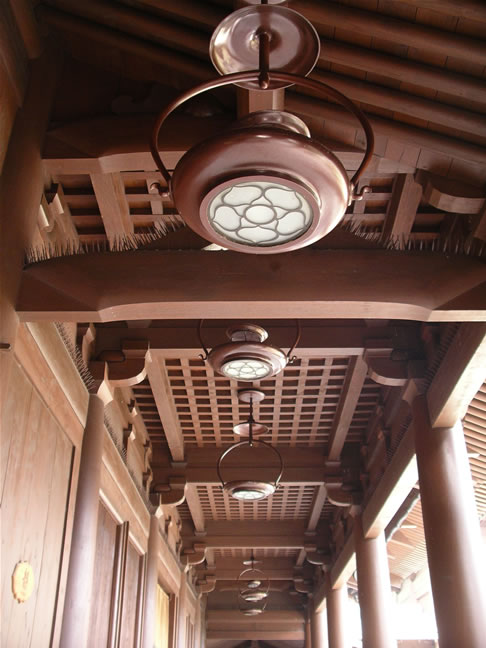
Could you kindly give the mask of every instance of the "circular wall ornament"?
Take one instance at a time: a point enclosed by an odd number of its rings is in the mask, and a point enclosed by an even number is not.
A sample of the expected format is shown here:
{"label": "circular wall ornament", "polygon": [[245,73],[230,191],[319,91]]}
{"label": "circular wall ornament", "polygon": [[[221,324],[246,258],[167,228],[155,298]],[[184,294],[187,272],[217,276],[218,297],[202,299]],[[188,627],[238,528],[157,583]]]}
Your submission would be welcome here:
{"label": "circular wall ornament", "polygon": [[33,569],[29,562],[21,561],[16,565],[12,575],[12,590],[14,598],[20,603],[26,602],[30,597],[33,591],[35,582]]}

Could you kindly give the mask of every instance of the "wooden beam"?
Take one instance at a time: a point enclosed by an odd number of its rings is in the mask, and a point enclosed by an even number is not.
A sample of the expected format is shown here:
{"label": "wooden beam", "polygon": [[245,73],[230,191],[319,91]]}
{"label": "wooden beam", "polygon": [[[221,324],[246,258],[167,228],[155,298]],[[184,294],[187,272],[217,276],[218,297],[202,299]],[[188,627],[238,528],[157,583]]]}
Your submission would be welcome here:
{"label": "wooden beam", "polygon": [[204,534],[205,530],[205,520],[203,511],[197,490],[197,487],[191,484],[187,484],[185,491],[185,496],[191,515],[196,533]]}
{"label": "wooden beam", "polygon": [[484,137],[486,133],[486,120],[479,113],[441,103],[398,90],[341,75],[319,69],[311,74],[311,78],[331,86],[346,95],[352,100],[375,106],[380,106],[394,112],[400,112],[408,114],[413,117],[468,133]]}
{"label": "wooden beam", "polygon": [[451,427],[464,417],[467,408],[484,381],[486,370],[486,323],[482,322],[461,324],[426,394],[428,408],[432,427]]}
{"label": "wooden beam", "polygon": [[417,467],[415,457],[414,432],[410,425],[367,504],[362,515],[363,533],[366,538],[375,538],[383,531],[396,513],[418,480]]}
{"label": "wooden beam", "polygon": [[[418,349],[419,334],[418,326],[405,325],[393,326],[382,325],[371,328],[364,326],[339,326],[315,325],[311,322],[301,322],[301,336],[296,352],[298,357],[317,356],[328,357],[362,355],[365,349],[378,347],[385,351],[393,349],[395,343],[401,348],[409,348]],[[195,323],[181,323],[177,326],[168,326],[153,328],[131,327],[128,332],[126,326],[97,327],[96,332],[96,346],[94,355],[98,356],[101,352],[114,349],[120,350],[125,339],[136,340],[147,340],[152,353],[162,358],[196,358],[201,351]],[[280,348],[288,348],[295,336],[295,325],[280,321],[261,323],[268,330],[270,343]],[[212,348],[226,340],[226,330],[231,323],[228,319],[224,324],[207,321],[204,326],[203,333],[206,346]]]}
{"label": "wooden beam", "polygon": [[214,69],[210,65],[193,58],[185,54],[163,46],[127,34],[89,21],[43,5],[38,7],[36,12],[39,19],[64,34],[82,37],[89,58],[90,41],[103,44],[111,51],[118,49],[135,57],[139,57],[159,65],[164,68],[178,71],[187,76],[187,81],[203,81],[214,76]]}
{"label": "wooden beam", "polygon": [[202,58],[207,57],[210,37],[204,33],[192,28],[160,18],[155,14],[142,11],[116,3],[107,4],[99,0],[85,0],[81,4],[75,0],[51,0],[50,4],[67,13],[93,22],[93,28],[100,23],[104,26],[107,25],[116,31],[150,41],[158,42],[176,50],[185,50],[189,49]]}
{"label": "wooden beam", "polygon": [[[484,147],[455,138],[445,136],[426,129],[411,126],[394,120],[376,116],[366,113],[376,135],[383,136],[403,142],[409,146],[419,147],[423,150],[444,154],[464,160],[481,164],[486,164],[486,152]],[[288,91],[286,97],[286,109],[304,116],[333,120],[358,127],[355,117],[343,109],[310,97]],[[430,163],[430,158],[425,163],[418,159],[417,168],[421,168],[421,163],[426,169]]]}
{"label": "wooden beam", "polygon": [[338,406],[331,431],[328,446],[328,460],[335,461],[339,459],[360,395],[368,370],[368,366],[362,357],[358,356],[350,359]]}
{"label": "wooden beam", "polygon": [[316,487],[313,501],[307,524],[307,531],[311,532],[315,531],[320,518],[321,512],[326,500],[327,494],[326,487],[323,485]]}
{"label": "wooden beam", "polygon": [[[469,20],[474,20],[482,22],[486,22],[486,6],[482,0],[463,0],[459,3],[455,0],[420,0],[420,9],[428,9],[456,17],[465,18]],[[400,0],[405,3],[417,7],[417,0]]]}
{"label": "wooden beam", "polygon": [[[356,46],[325,38],[321,38],[321,48],[319,62],[324,63],[331,62],[372,73],[380,70],[380,75],[406,83],[410,83],[426,88],[433,88],[440,92],[461,97],[478,102],[482,101],[486,102],[486,88],[481,79],[468,76],[447,69],[424,64],[389,54],[384,54],[378,51]],[[460,6],[455,3],[456,7]]]}
{"label": "wooden beam", "polygon": [[[54,128],[47,134],[44,150],[44,164],[48,172],[54,175],[122,172],[137,169],[155,169],[155,164],[149,150],[151,119],[141,120],[139,115],[125,115],[123,116],[106,116],[82,120]],[[182,114],[172,114],[162,127],[159,139],[159,149],[164,162],[168,169],[173,169],[184,153],[194,145],[205,138],[216,134],[231,124],[232,118],[218,116],[201,118]],[[347,145],[323,141],[322,143],[332,149],[347,170],[356,170],[362,158],[362,151]]]}
{"label": "wooden beam", "polygon": [[[482,262],[470,257],[450,257],[424,252],[399,252],[375,250],[307,250],[285,254],[285,259],[262,255],[255,264],[245,255],[231,252],[182,251],[149,251],[78,255],[54,259],[29,266],[23,272],[17,310],[22,321],[44,320],[65,321],[107,321],[143,319],[226,318],[326,318],[366,318],[371,314],[376,318],[428,321],[460,321],[486,319],[484,292],[486,269]],[[71,289],[77,285],[76,295]]]}
{"label": "wooden beam", "polygon": [[10,0],[9,4],[13,13],[27,54],[30,59],[35,59],[39,57],[43,48],[43,43],[39,31],[39,27],[34,14],[34,9],[32,3],[28,0]]}
{"label": "wooden beam", "polygon": [[262,110],[284,110],[285,96],[285,89],[280,89],[272,91],[264,90],[248,90],[241,88],[237,88],[237,111],[238,117],[242,117],[250,113]]}
{"label": "wooden beam", "polygon": [[134,231],[134,226],[130,216],[130,212],[127,200],[125,194],[125,187],[120,173],[105,174],[99,173],[92,173],[91,180],[107,237],[111,245],[116,244],[117,240],[126,236],[130,236]]}
{"label": "wooden beam", "polygon": [[408,240],[413,226],[422,195],[422,186],[416,182],[411,174],[398,174],[394,181],[391,199],[389,203],[383,227],[383,238],[390,238],[397,241],[402,250]]}
{"label": "wooden beam", "polygon": [[440,210],[457,214],[478,214],[484,207],[486,203],[486,197],[483,189],[450,179],[437,176],[422,171],[417,174],[417,181],[421,183],[424,189],[423,193],[423,197],[426,202]]}
{"label": "wooden beam", "polygon": [[426,43],[427,51],[442,57],[453,57],[482,65],[486,65],[486,54],[484,43],[480,40],[403,20],[371,11],[362,10],[355,7],[346,7],[333,3],[315,3],[308,0],[297,0],[292,7],[311,21],[318,30],[321,26],[327,29],[333,26],[357,34],[361,34],[367,37],[372,33],[374,38],[379,38],[412,47],[422,49]]}
{"label": "wooden beam", "polygon": [[263,549],[267,548],[296,549],[304,548],[309,542],[309,538],[305,534],[305,525],[300,521],[274,521],[270,522],[250,521],[215,521],[207,520],[206,525],[207,534],[202,540],[201,537],[184,535],[184,545],[188,547],[203,542],[206,547],[216,549]]}
{"label": "wooden beam", "polygon": [[165,370],[161,365],[160,359],[154,359],[149,351],[147,354],[147,375],[152,389],[158,412],[173,461],[179,462],[184,460],[184,441],[182,432],[178,420],[175,406],[170,397],[170,385]]}

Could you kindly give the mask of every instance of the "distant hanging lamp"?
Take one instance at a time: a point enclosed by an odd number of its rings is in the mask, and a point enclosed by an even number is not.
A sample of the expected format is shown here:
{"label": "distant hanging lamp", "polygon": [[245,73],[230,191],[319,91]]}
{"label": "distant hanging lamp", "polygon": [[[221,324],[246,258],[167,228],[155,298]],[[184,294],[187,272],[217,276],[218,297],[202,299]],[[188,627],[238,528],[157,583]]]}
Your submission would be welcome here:
{"label": "distant hanging lamp", "polygon": [[[264,393],[259,390],[252,389],[240,390],[239,399],[250,404],[250,413],[248,421],[235,427],[235,432],[241,436],[248,435],[246,439],[231,446],[222,453],[217,462],[217,473],[223,490],[235,499],[242,501],[256,501],[272,495],[278,488],[283,472],[283,463],[281,455],[276,448],[263,440],[254,438],[254,428],[258,434],[266,433],[267,428],[254,420],[253,413],[253,403],[264,400]],[[222,473],[222,465],[225,459],[232,453],[240,452],[245,448],[250,448],[256,453],[263,449],[270,450],[278,459],[278,475],[273,481],[267,478],[255,479],[224,480]],[[258,470],[267,473],[266,469],[260,468]],[[257,470],[253,466],[252,471]]]}
{"label": "distant hanging lamp", "polygon": [[252,550],[250,560],[245,560],[243,564],[248,567],[242,571],[238,577],[238,587],[239,607],[241,612],[248,616],[255,616],[264,612],[268,601],[268,596],[270,585],[270,581],[263,571],[254,566],[260,562],[255,560],[254,555]]}
{"label": "distant hanging lamp", "polygon": [[263,327],[253,324],[238,324],[231,327],[226,331],[230,342],[219,345],[208,351],[202,337],[202,326],[203,320],[200,320],[198,328],[199,339],[204,352],[203,359],[208,361],[211,366],[217,373],[239,381],[250,382],[264,379],[280,373],[293,359],[292,354],[300,339],[301,330],[298,321],[296,328],[296,336],[292,345],[287,353],[276,347],[265,342],[268,337],[268,333]]}
{"label": "distant hanging lamp", "polygon": [[[372,129],[366,117],[352,101],[330,86],[307,78],[319,58],[320,40],[312,24],[290,8],[263,3],[236,10],[225,18],[216,29],[210,42],[210,58],[222,77],[199,85],[181,95],[159,114],[151,140],[152,155],[166,183],[166,187],[156,186],[162,195],[171,196],[183,220],[201,236],[223,247],[242,252],[264,254],[294,250],[311,244],[330,232],[342,219],[348,205],[362,198],[368,187],[356,194],[357,181],[372,158],[374,141]],[[158,150],[159,132],[167,117],[186,101],[209,90],[234,84],[244,88],[270,91],[294,84],[337,102],[356,116],[366,134],[366,150],[361,164],[351,180],[337,157],[319,142],[312,139],[305,123],[295,115],[275,110],[252,113],[227,130],[197,144],[182,157],[171,176],[163,163]]]}

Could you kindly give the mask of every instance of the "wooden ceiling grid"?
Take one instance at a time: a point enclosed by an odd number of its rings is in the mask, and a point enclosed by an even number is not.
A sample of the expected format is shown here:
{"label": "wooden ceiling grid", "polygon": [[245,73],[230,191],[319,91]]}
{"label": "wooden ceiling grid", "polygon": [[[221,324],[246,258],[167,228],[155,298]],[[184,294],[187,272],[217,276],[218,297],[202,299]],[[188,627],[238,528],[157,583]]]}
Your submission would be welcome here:
{"label": "wooden ceiling grid", "polygon": [[254,549],[246,548],[238,548],[234,549],[213,549],[215,559],[234,558],[243,560],[250,559],[252,552],[255,559],[257,560],[261,560],[265,558],[287,558],[296,559],[300,550],[284,548],[258,548]]}
{"label": "wooden ceiling grid", "polygon": [[[340,399],[349,361],[348,357],[322,358],[306,358],[297,360],[286,368],[278,377],[254,383],[266,393],[265,401],[255,405],[255,418],[270,428],[271,440],[279,445],[302,446],[325,446],[329,440],[329,436]],[[215,375],[210,366],[199,359],[168,358],[161,361],[170,385],[170,397],[174,404],[186,447],[213,445],[218,447],[231,444],[241,439],[233,433],[233,427],[248,418],[248,406],[238,402],[238,388],[244,388],[244,383],[236,384],[221,376]],[[350,425],[347,442],[360,442],[380,396],[380,387],[368,378],[364,384]]]}
{"label": "wooden ceiling grid", "polygon": [[238,501],[232,498],[217,485],[198,486],[197,490],[204,516],[206,520],[240,520],[244,521],[255,520],[267,521],[278,520],[307,520],[311,510],[316,487],[312,485],[292,485],[282,484],[274,494],[263,500],[251,502]]}

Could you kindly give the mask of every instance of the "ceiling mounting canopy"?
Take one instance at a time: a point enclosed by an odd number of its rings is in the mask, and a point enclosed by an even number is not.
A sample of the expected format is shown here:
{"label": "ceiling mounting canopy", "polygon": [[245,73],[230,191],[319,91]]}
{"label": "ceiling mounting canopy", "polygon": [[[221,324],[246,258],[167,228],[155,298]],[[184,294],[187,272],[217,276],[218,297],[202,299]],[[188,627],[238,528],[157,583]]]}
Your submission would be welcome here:
{"label": "ceiling mounting canopy", "polygon": [[[364,114],[346,97],[330,86],[306,78],[316,64],[319,54],[319,38],[313,26],[296,11],[273,4],[253,4],[228,15],[215,30],[210,45],[210,57],[222,77],[194,87],[172,102],[157,118],[151,142],[151,153],[168,187],[158,189],[162,195],[171,195],[182,218],[199,235],[224,248],[255,254],[276,253],[298,249],[316,242],[339,224],[350,202],[360,199],[369,188],[364,187],[359,195],[355,191],[358,179],[370,160],[373,152],[373,132]],[[178,107],[191,98],[206,91],[232,84],[267,91],[295,84],[337,101],[356,116],[365,132],[366,150],[361,164],[351,180],[337,157],[319,142],[312,139],[304,122],[294,115],[274,110],[253,113],[237,122],[234,126],[194,146],[182,157],[171,176],[162,162],[158,149],[158,136],[165,119]]]}

